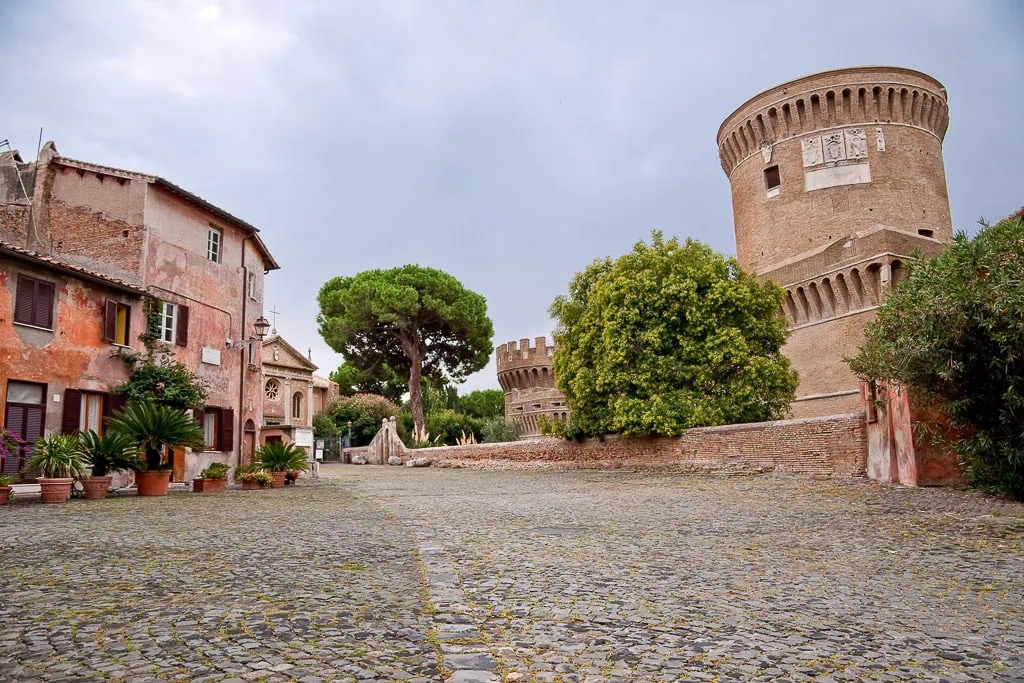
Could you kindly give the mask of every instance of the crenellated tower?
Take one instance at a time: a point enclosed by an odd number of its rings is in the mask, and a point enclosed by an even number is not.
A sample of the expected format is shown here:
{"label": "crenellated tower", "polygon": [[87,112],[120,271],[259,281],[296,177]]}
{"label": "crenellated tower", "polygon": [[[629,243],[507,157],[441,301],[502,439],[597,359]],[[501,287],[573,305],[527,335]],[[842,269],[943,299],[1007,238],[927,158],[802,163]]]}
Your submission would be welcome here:
{"label": "crenellated tower", "polygon": [[496,357],[498,380],[505,394],[505,419],[518,421],[523,427],[525,437],[539,434],[539,419],[543,414],[553,419],[568,420],[569,412],[564,396],[556,387],[552,364],[554,345],[548,347],[545,336],[536,337],[532,347],[529,339],[521,339],[518,344],[513,341],[496,347]]}
{"label": "crenellated tower", "polygon": [[905,276],[905,262],[916,250],[927,256],[938,254],[953,238],[941,145],[949,123],[946,89],[937,80],[921,72],[897,67],[870,66],[846,68],[814,74],[776,86],[748,100],[724,121],[718,133],[719,158],[731,184],[738,260],[742,266],[762,279],[771,279],[786,289],[784,311],[791,333],[784,350],[801,378],[792,412],[797,417],[851,412],[859,407],[858,382],[843,359],[855,355],[867,323],[892,285]]}

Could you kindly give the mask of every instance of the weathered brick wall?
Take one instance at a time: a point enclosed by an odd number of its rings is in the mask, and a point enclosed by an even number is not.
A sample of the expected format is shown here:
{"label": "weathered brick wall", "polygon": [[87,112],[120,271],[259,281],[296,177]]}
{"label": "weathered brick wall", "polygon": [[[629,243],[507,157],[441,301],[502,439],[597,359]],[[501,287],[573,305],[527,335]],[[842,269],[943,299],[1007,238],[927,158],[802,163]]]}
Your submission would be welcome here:
{"label": "weathered brick wall", "polygon": [[696,429],[688,431],[678,438],[649,438],[610,436],[603,440],[593,439],[577,442],[551,438],[541,438],[516,442],[422,449],[407,452],[407,457],[426,457],[438,461],[489,461],[519,463],[549,463],[592,468],[685,466],[705,463],[711,466],[747,465],[791,473],[833,476],[861,476],[865,473],[867,451],[865,421],[862,413]]}

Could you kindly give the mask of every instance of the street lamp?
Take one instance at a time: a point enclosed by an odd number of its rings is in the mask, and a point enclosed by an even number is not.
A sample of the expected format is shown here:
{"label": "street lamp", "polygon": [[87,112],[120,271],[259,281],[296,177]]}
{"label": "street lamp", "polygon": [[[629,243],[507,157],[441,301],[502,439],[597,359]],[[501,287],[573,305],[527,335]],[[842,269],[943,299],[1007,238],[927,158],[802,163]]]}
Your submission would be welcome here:
{"label": "street lamp", "polygon": [[265,317],[261,316],[254,321],[254,327],[257,337],[261,340],[265,337],[270,325],[269,321]]}

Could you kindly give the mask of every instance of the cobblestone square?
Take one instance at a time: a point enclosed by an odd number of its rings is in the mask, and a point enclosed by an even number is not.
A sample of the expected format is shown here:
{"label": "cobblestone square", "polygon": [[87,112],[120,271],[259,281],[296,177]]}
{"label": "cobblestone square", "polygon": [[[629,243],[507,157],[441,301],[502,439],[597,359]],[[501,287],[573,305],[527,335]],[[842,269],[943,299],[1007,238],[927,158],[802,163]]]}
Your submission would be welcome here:
{"label": "cobblestone square", "polygon": [[0,680],[78,681],[82,680],[453,681],[1024,681],[1024,507],[964,491],[883,487],[865,482],[775,477],[686,477],[620,472],[524,472],[327,466],[323,480],[275,491],[232,491],[218,495],[173,494],[165,499],[118,498],[46,506],[23,501],[0,511]]}

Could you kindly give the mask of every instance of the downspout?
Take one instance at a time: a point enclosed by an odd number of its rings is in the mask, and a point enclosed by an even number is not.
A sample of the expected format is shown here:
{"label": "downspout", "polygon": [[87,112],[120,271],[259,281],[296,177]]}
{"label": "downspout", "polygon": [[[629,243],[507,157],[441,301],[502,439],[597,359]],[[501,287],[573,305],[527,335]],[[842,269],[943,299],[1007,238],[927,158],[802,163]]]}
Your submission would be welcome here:
{"label": "downspout", "polygon": [[[243,345],[240,354],[240,380],[238,422],[238,468],[243,465],[243,452],[245,435],[244,428],[245,421],[244,398],[246,375],[246,361],[249,350],[248,345]],[[245,330],[247,323],[248,272],[245,265],[246,245],[253,235],[246,235],[243,239],[241,253],[242,286],[241,291],[242,298],[240,339],[248,342]]]}

